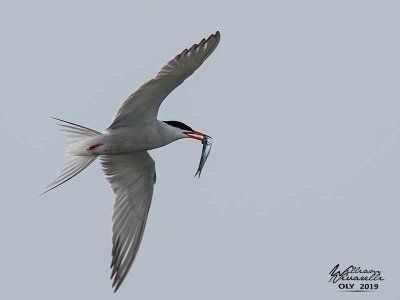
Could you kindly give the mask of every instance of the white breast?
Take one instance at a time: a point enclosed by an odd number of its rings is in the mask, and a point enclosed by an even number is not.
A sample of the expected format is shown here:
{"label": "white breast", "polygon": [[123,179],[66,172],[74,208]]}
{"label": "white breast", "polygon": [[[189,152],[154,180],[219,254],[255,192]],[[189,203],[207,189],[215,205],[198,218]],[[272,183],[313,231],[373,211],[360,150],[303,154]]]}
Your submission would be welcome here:
{"label": "white breast", "polygon": [[95,149],[94,149],[93,154],[101,155],[106,154],[125,154],[154,149],[165,145],[184,137],[186,136],[178,132],[170,126],[160,121],[156,120],[155,121],[147,124],[141,124],[137,126],[116,128],[117,129],[109,129],[102,134],[103,144]]}

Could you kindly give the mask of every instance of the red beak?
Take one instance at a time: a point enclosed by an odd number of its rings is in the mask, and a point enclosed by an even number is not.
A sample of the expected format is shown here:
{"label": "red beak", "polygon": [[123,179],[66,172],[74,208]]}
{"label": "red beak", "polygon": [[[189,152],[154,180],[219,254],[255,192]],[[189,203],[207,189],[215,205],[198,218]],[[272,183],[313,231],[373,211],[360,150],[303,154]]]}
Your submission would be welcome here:
{"label": "red beak", "polygon": [[202,141],[203,141],[205,134],[202,133],[197,131],[188,131],[184,133],[190,138],[196,139]]}

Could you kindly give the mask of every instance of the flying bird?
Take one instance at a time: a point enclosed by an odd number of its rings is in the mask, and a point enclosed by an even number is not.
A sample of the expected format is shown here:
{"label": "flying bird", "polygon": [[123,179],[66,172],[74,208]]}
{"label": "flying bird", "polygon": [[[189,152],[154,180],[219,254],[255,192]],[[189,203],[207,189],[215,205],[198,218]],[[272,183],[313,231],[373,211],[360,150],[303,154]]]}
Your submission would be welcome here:
{"label": "flying bird", "polygon": [[180,139],[189,138],[200,140],[204,144],[202,157],[197,174],[200,173],[211,147],[211,138],[205,134],[194,130],[190,126],[178,121],[161,121],[157,119],[159,108],[165,98],[200,66],[216,48],[220,40],[219,31],[202,40],[198,44],[194,44],[190,49],[186,49],[165,65],[155,77],[144,84],[125,100],[114,116],[111,124],[105,131],[101,132],[70,122],[55,118],[70,139],[67,149],[67,159],[62,169],[46,188],[43,194],[61,185],[81,172],[99,157],[103,171],[115,195],[115,202],[113,207],[111,279],[114,281],[112,285],[115,293],[126,278],[136,256],[143,235],[152,198],[153,190],[156,179],[155,163],[147,151],[161,147]]}

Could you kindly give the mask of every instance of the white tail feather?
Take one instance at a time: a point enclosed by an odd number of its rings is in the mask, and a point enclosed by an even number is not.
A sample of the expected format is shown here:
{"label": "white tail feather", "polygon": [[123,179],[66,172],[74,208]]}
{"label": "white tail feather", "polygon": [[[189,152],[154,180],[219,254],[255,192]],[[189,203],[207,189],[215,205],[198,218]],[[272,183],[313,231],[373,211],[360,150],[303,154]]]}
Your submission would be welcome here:
{"label": "white tail feather", "polygon": [[96,160],[97,156],[68,156],[63,168],[51,182],[46,186],[45,190],[42,194],[46,193],[51,190],[59,186],[67,181],[71,179],[82,171],[87,167],[95,160]]}
{"label": "white tail feather", "polygon": [[56,124],[60,126],[62,131],[66,132],[67,137],[71,139],[70,143],[76,140],[87,139],[87,138],[96,136],[101,135],[101,133],[97,131],[77,124],[62,120],[57,118],[52,118],[63,123]]}
{"label": "white tail feather", "polygon": [[[52,118],[64,123],[60,123],[57,125],[61,126],[63,131],[67,132],[67,137],[71,139],[68,141],[69,145],[67,150],[67,154],[72,154],[67,156],[67,159],[62,169],[52,181],[47,185],[43,194],[59,186],[72,178],[89,166],[92,162],[96,160],[98,156],[88,154],[86,147],[94,137],[101,135],[101,133],[86,127],[76,124],[59,119]],[[85,153],[85,155],[73,155],[79,153]]]}

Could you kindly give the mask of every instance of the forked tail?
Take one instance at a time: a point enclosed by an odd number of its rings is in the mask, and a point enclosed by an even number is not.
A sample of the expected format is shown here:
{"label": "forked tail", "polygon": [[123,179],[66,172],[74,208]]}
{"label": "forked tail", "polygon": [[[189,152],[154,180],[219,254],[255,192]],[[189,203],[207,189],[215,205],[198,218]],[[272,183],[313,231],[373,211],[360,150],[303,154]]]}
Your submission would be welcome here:
{"label": "forked tail", "polygon": [[54,119],[61,122],[57,124],[61,126],[61,130],[67,133],[68,140],[67,158],[62,169],[50,183],[46,187],[42,194],[46,193],[51,190],[59,186],[74,177],[90,165],[94,161],[97,159],[98,155],[75,155],[73,154],[77,149],[82,148],[82,153],[86,150],[85,146],[91,143],[90,141],[102,134],[101,133],[86,127],[76,124],[59,119],[53,118]]}

